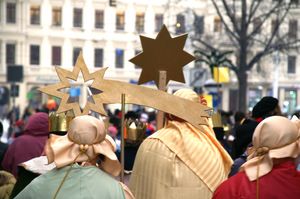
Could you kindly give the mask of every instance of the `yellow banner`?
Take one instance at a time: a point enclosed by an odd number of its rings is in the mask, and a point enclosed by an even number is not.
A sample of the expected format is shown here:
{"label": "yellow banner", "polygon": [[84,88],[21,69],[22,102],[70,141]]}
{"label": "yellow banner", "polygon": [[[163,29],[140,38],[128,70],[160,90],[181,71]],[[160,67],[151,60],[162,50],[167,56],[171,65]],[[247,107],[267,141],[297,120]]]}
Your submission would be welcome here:
{"label": "yellow banner", "polygon": [[229,76],[229,68],[227,67],[214,67],[213,74],[214,72],[214,77],[213,77],[216,82],[219,83],[228,83],[230,79]]}
{"label": "yellow banner", "polygon": [[213,96],[212,95],[204,94],[203,93],[203,97],[206,99],[207,103],[207,106],[213,108]]}

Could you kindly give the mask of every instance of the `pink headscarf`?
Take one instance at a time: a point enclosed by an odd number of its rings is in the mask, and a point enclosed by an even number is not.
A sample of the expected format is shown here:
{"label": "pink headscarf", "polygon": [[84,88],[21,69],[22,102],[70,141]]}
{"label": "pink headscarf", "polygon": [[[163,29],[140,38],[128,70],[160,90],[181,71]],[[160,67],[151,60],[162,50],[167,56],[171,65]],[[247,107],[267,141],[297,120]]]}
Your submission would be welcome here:
{"label": "pink headscarf", "polygon": [[257,126],[253,135],[253,142],[254,152],[250,154],[246,163],[242,165],[241,169],[245,171],[250,181],[255,180],[267,174],[272,170],[273,166],[273,158],[288,158],[286,157],[296,158],[300,153],[300,142],[299,119],[291,121],[284,117],[278,116],[272,116],[264,120]]}

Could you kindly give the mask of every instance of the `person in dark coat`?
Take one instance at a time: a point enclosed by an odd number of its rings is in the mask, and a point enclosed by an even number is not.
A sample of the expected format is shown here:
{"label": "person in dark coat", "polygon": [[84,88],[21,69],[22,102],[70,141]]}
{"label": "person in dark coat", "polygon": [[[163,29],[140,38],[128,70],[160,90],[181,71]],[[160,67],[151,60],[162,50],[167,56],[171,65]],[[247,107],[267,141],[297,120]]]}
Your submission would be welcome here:
{"label": "person in dark coat", "polygon": [[254,131],[258,124],[263,120],[268,117],[276,115],[281,115],[281,110],[279,106],[278,99],[275,98],[270,96],[265,96],[253,107],[252,116],[252,118],[245,119],[242,123],[241,125],[236,128],[236,140],[235,138],[233,145],[234,147],[233,158],[237,160],[234,162],[230,176],[235,175],[238,171],[241,165],[246,161],[245,154],[247,147],[251,144]]}
{"label": "person in dark coat", "polygon": [[45,145],[48,138],[49,133],[49,129],[48,114],[40,112],[36,113],[30,117],[27,124],[23,136],[17,137],[9,147],[4,157],[2,164],[3,169],[11,173],[17,178],[17,168],[19,164],[35,157],[39,157],[42,153]]}

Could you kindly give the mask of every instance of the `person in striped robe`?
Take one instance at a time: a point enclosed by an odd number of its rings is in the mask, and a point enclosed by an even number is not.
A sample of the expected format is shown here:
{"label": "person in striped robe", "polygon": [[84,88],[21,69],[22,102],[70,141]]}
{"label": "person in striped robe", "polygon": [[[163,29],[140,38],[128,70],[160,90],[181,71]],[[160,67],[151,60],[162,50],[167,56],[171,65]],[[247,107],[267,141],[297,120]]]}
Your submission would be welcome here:
{"label": "person in striped robe", "polygon": [[[130,189],[137,199],[158,199],[162,198],[175,199],[193,199],[197,198],[206,199],[211,198],[213,193],[219,184],[224,181],[227,177],[231,167],[232,161],[229,155],[217,140],[209,121],[207,119],[207,124],[203,126],[202,131],[196,128],[187,122],[172,115],[167,115],[167,121],[165,127],[155,133],[146,139],[141,145],[138,151],[134,165],[129,185]],[[174,95],[200,103],[199,96],[193,91],[189,89],[180,89],[174,93]]]}

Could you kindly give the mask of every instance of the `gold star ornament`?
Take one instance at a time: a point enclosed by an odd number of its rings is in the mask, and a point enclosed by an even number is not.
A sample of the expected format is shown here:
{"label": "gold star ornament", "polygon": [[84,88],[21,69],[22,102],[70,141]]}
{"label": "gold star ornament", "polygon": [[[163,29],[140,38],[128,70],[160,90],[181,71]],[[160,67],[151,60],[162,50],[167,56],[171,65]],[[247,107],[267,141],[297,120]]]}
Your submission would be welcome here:
{"label": "gold star ornament", "polygon": [[65,112],[69,110],[72,110],[75,116],[84,115],[88,114],[91,111],[97,112],[102,114],[106,114],[105,113],[102,102],[97,98],[95,94],[91,95],[93,102],[87,101],[82,109],[78,102],[68,102],[70,96],[69,93],[61,91],[62,89],[67,88],[71,88],[70,80],[77,80],[80,72],[81,72],[84,80],[84,82],[93,81],[93,83],[89,86],[98,90],[95,85],[102,81],[105,71],[106,70],[99,70],[93,73],[89,73],[89,71],[84,61],[82,53],[80,53],[78,57],[75,65],[72,72],[56,66],[56,71],[60,81],[59,83],[47,86],[39,89],[40,91],[53,96],[57,97],[61,99],[59,107],[57,113]]}
{"label": "gold star ornament", "polygon": [[138,83],[141,84],[154,80],[157,86],[159,83],[159,71],[166,71],[167,75],[167,83],[172,80],[185,83],[183,72],[182,68],[187,64],[195,59],[195,57],[183,50],[185,42],[187,38],[187,34],[185,34],[172,38],[165,25],[164,25],[158,34],[156,39],[140,36],[143,51],[129,61],[142,68],[142,72],[140,77]]}

